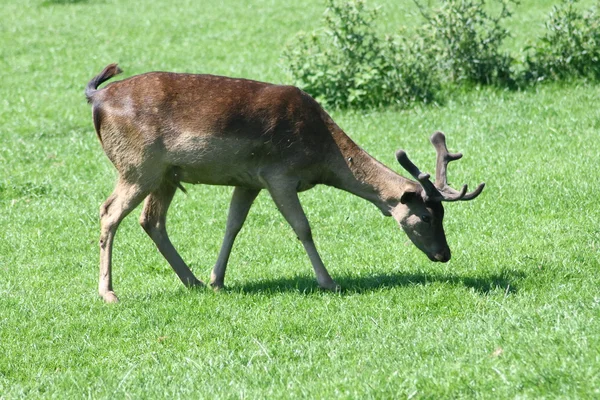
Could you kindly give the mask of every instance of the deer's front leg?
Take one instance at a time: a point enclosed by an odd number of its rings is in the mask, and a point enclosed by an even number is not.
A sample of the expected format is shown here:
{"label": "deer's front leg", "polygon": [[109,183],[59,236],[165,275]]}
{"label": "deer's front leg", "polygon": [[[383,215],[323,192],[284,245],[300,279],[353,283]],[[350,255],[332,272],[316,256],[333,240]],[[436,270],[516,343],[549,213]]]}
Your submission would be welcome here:
{"label": "deer's front leg", "polygon": [[237,235],[241,229],[250,209],[250,208],[260,191],[255,189],[248,189],[240,187],[235,187],[231,201],[227,220],[226,231],[217,261],[211,274],[210,284],[215,289],[221,289],[224,285],[224,278],[228,261],[230,256],[234,241]]}
{"label": "deer's front leg", "polygon": [[294,230],[298,238],[303,245],[309,257],[316,275],[317,282],[321,288],[327,290],[338,291],[340,288],[333,280],[326,269],[318,253],[312,237],[311,229],[307,218],[303,210],[296,191],[296,185],[283,185],[271,184],[268,189],[277,207],[284,217]]}

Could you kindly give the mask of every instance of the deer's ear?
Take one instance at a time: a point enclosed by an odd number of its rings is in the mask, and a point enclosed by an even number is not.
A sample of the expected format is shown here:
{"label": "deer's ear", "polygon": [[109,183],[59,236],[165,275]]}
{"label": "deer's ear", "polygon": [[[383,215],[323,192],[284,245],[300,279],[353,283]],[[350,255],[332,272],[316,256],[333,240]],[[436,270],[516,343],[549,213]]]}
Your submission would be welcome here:
{"label": "deer's ear", "polygon": [[415,201],[419,196],[420,198],[421,194],[413,191],[407,191],[403,193],[400,199],[400,201],[402,204],[406,204],[410,202]]}

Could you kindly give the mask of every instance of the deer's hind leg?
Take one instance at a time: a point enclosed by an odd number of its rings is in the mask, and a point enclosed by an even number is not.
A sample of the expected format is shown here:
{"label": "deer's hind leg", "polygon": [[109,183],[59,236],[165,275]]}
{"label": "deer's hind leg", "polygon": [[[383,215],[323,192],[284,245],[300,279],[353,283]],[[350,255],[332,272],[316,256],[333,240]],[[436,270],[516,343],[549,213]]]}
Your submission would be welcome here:
{"label": "deer's hind leg", "polygon": [[99,283],[98,290],[101,297],[108,303],[117,302],[118,299],[113,290],[112,283],[112,252],[114,237],[120,223],[144,198],[147,194],[148,190],[136,183],[132,183],[120,178],[113,192],[103,204],[100,208],[100,217],[101,231],[99,244],[100,246],[100,260]]}
{"label": "deer's hind leg", "polygon": [[184,285],[188,287],[203,285],[203,282],[197,279],[181,257],[169,239],[166,228],[166,217],[169,206],[177,189],[176,184],[168,180],[164,180],[162,184],[148,195],[145,201],[143,211],[140,218],[140,224],[146,232],[152,239],[160,252],[165,258]]}
{"label": "deer's hind leg", "polygon": [[224,277],[228,262],[235,239],[237,235],[240,231],[245,221],[249,211],[260,190],[240,187],[235,187],[230,204],[226,227],[226,231],[219,254],[217,261],[212,271],[210,285],[217,290],[223,288],[224,284]]}

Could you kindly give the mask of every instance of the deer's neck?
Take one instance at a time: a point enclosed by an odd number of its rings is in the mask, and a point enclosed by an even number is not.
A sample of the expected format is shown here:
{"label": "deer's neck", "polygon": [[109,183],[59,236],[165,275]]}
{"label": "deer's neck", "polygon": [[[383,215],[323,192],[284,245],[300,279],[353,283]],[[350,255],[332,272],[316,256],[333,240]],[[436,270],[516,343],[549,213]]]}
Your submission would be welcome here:
{"label": "deer's neck", "polygon": [[375,159],[357,145],[336,125],[332,127],[332,133],[340,153],[332,158],[330,179],[327,184],[349,192],[374,204],[386,215],[390,215],[393,207],[397,205],[404,192],[410,189],[414,191],[416,183],[399,175]]}

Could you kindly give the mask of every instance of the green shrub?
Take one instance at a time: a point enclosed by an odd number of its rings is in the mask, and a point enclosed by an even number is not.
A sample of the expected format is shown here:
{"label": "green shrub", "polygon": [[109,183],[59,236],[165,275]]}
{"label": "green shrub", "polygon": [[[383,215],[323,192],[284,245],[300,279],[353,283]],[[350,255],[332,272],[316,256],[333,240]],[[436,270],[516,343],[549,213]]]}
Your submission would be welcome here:
{"label": "green shrub", "polygon": [[426,22],[425,31],[431,32],[438,44],[439,51],[437,55],[438,67],[447,72],[447,77],[451,82],[460,83],[466,82],[470,83],[488,85],[492,84],[505,85],[512,83],[511,68],[513,58],[508,54],[500,50],[503,40],[509,36],[507,29],[502,26],[502,22],[511,16],[510,4],[518,4],[517,0],[494,0],[500,7],[500,11],[496,17],[487,12],[486,0],[442,0],[440,8],[432,12],[424,7],[418,0],[414,0]]}
{"label": "green shrub", "polygon": [[594,6],[585,13],[581,12],[575,7],[579,0],[562,0],[561,4],[554,7],[546,23],[547,33],[538,43],[530,47],[525,62],[526,68],[524,72],[526,81],[557,80],[585,77],[595,79],[600,79],[600,15],[598,11],[598,5]]}
{"label": "green shrub", "polygon": [[407,106],[414,102],[441,101],[441,90],[444,85],[461,84],[492,85],[511,88],[524,87],[535,82],[576,78],[600,79],[600,2],[584,13],[575,8],[579,0],[563,0],[559,6],[555,6],[546,23],[547,33],[526,50],[526,56],[517,60],[502,49],[503,41],[510,35],[502,23],[512,15],[511,6],[519,4],[517,0],[439,0],[440,7],[434,10],[421,4],[420,0],[414,0],[426,22],[411,36],[377,36],[374,26],[379,10],[366,8],[364,0],[327,0],[328,6],[325,16],[325,28],[308,34],[302,32],[285,49],[284,58],[296,84],[326,106],[363,108],[384,106],[393,104]]}
{"label": "green shrub", "polygon": [[372,25],[378,14],[377,9],[368,9],[363,0],[353,0],[345,2],[337,0],[328,0],[328,7],[325,17],[326,28],[309,34],[301,33],[288,45],[284,53],[284,58],[296,84],[312,95],[322,104],[335,107],[376,107],[393,104],[406,105],[414,101],[429,102],[434,101],[439,86],[437,75],[433,72],[435,59],[425,50],[428,46],[426,39],[410,41],[397,37],[378,37]]}

